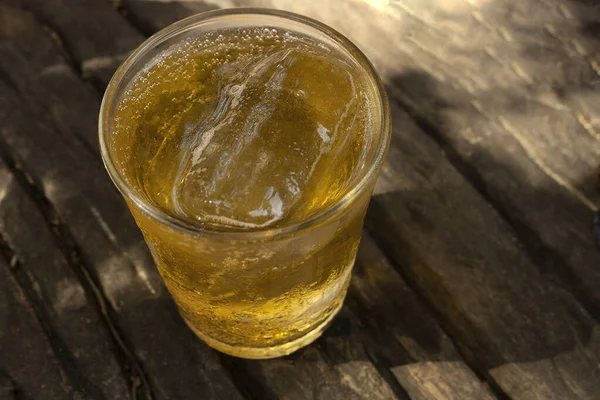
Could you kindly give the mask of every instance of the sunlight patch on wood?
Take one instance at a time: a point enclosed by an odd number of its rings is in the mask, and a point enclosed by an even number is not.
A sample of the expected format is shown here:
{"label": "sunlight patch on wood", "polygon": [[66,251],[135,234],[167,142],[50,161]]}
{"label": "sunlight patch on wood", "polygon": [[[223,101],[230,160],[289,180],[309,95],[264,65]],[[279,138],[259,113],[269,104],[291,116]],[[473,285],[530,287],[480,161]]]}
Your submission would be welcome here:
{"label": "sunlight patch on wood", "polygon": [[503,116],[499,116],[498,121],[503,128],[514,137],[533,162],[544,172],[558,184],[574,196],[592,211],[596,210],[599,207],[595,203],[584,194],[573,186],[565,179],[546,164],[537,153],[534,146],[519,132],[511,126],[507,119]]}
{"label": "sunlight patch on wood", "polygon": [[84,307],[87,303],[86,297],[83,289],[78,282],[75,282],[70,279],[63,279],[57,283],[55,290],[53,306],[57,313],[60,315],[65,312],[76,311]]}
{"label": "sunlight patch on wood", "polygon": [[397,379],[406,390],[412,400],[460,400],[469,399],[490,400],[495,399],[487,385],[479,380],[472,371],[462,361],[426,361],[393,367],[391,370]]}
{"label": "sunlight patch on wood", "polygon": [[42,77],[50,76],[67,74],[71,74],[72,73],[71,69],[68,65],[61,63],[62,64],[57,64],[46,67],[41,71],[39,75]]}
{"label": "sunlight patch on wood", "polygon": [[1,167],[0,172],[0,202],[4,200],[8,192],[8,190],[14,178],[12,174],[7,170]]}
{"label": "sunlight patch on wood", "polygon": [[118,245],[118,242],[116,237],[110,228],[107,223],[101,215],[99,211],[93,206],[91,206],[90,209],[91,212],[103,231],[109,239],[113,244]]}
{"label": "sunlight patch on wood", "polygon": [[119,54],[117,55],[96,57],[89,59],[83,61],[81,67],[85,71],[91,71],[108,68],[122,63],[129,54]]}
{"label": "sunlight patch on wood", "polygon": [[388,399],[392,400],[396,398],[386,381],[380,375],[372,363],[367,361],[352,361],[334,366],[342,376],[341,382],[346,386],[359,395],[365,398],[374,399]]}
{"label": "sunlight patch on wood", "polygon": [[[582,381],[589,384],[582,386],[578,376],[582,372],[586,373],[597,368],[597,358],[600,347],[600,329],[596,326],[591,333],[587,343],[577,343],[573,345],[573,349],[539,360],[520,362],[510,362],[490,370],[491,375],[508,395],[514,398],[532,399],[541,400],[559,398],[568,398],[579,399],[590,398],[589,393],[600,393],[600,380],[594,381]],[[589,371],[577,371],[569,368],[573,359],[584,360],[589,364]],[[560,377],[560,379],[539,379],[540,374],[555,377]]]}

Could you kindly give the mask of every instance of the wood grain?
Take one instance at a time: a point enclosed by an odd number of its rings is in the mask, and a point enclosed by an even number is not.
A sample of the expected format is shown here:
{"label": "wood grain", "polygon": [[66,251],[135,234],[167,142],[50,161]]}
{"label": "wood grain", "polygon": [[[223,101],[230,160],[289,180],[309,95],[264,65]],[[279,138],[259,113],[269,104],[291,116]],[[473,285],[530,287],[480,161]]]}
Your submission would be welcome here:
{"label": "wood grain", "polygon": [[[599,37],[585,33],[585,20],[565,18],[563,13],[568,9],[574,14],[577,10],[591,18],[598,15],[598,9],[584,8],[584,3],[548,1],[535,7],[528,2],[496,2],[447,14],[436,3],[427,8],[415,2],[402,4],[418,9],[427,21],[437,21],[442,30],[415,29],[411,38],[398,45],[400,51],[390,57],[409,60],[406,64],[408,71],[392,73],[390,90],[398,100],[455,158],[455,162],[511,224],[516,230],[542,271],[574,293],[592,314],[598,317],[600,299],[598,292],[600,255],[594,248],[590,227],[592,212],[600,203],[596,182],[600,156],[600,140],[589,132],[595,117],[587,111],[599,108],[600,96],[594,86],[599,77],[592,67],[593,55],[600,50]],[[461,24],[462,31],[445,28],[444,23]],[[424,73],[423,64],[433,72]],[[586,50],[576,49],[585,44]]]}
{"label": "wood grain", "polygon": [[[315,398],[332,399],[390,399],[394,398],[427,399],[435,398],[468,400],[484,400],[497,398],[487,386],[478,378],[459,355],[452,342],[440,328],[424,306],[393,269],[369,235],[365,232],[359,253],[346,307],[323,336],[313,345],[285,358],[258,362],[252,361],[237,363],[236,367],[242,369],[239,373],[265,384],[269,394],[262,393],[262,398],[311,399]],[[394,379],[403,387],[402,392],[395,389]]]}
{"label": "wood grain", "polygon": [[[120,337],[111,337],[117,333],[107,328],[99,312],[102,305],[82,285],[83,277],[78,277],[56,245],[49,227],[41,212],[19,183],[4,165],[0,162],[0,234],[5,243],[4,255],[10,258],[11,266],[21,287],[29,292],[30,302],[35,304],[38,319],[42,320],[49,340],[55,345],[54,349],[71,386],[85,397],[104,399],[126,399],[130,397],[129,383],[140,378],[135,365],[131,365],[119,347]],[[41,361],[34,357],[29,362],[33,364]]]}
{"label": "wood grain", "polygon": [[[371,362],[360,341],[364,333],[355,329],[348,333],[342,330],[335,335],[328,334],[324,341],[328,345],[307,350],[294,358],[262,362],[248,362],[226,361],[234,370],[242,368],[255,376],[256,382],[249,382],[247,375],[239,380],[245,381],[237,384],[243,386],[248,383],[248,390],[258,390],[257,385],[266,385],[274,397],[310,398],[314,395],[323,396],[332,396],[356,398],[373,398],[372,396],[383,399],[403,397],[403,393],[396,388],[392,389],[377,369]],[[44,82],[40,85],[33,85],[28,77],[37,75],[49,67],[59,65],[62,73],[70,80],[69,84],[75,86],[77,78],[64,62],[57,57],[46,62],[15,68],[14,64],[6,65],[6,75],[16,82],[15,87],[20,91],[35,93],[35,97],[22,99],[41,114],[45,114],[43,108],[39,107],[35,99],[47,97],[52,84]],[[88,118],[95,101],[81,91],[78,98],[81,107],[88,107],[88,113],[82,113],[82,118]],[[56,106],[68,107],[73,100],[67,94],[56,96]],[[77,143],[74,132],[64,140],[74,147]],[[349,318],[356,320],[350,312],[346,312],[346,319],[340,319],[340,324]],[[461,384],[466,382],[455,381],[455,388],[460,394]],[[51,53],[51,45],[42,41],[42,45],[46,45],[45,52]],[[32,36],[30,43],[41,40]],[[394,380],[392,373],[388,371],[388,378]],[[287,382],[296,382],[296,386],[290,386]],[[67,130],[65,126],[61,126],[63,134]],[[466,378],[473,379],[472,375],[466,374]],[[376,344],[381,352],[382,344]],[[35,171],[33,176],[37,177],[39,172]],[[91,177],[96,172],[88,172]],[[54,115],[47,116],[55,120]],[[353,350],[348,354],[348,348]],[[56,201],[50,196],[51,201]],[[463,364],[464,369],[469,369]]]}
{"label": "wood grain", "polygon": [[497,398],[492,393],[486,383],[480,380],[463,360],[452,341],[432,317],[430,311],[393,268],[369,234],[365,232],[361,242],[347,303],[358,317],[365,330],[363,341],[373,362],[390,370],[406,390],[412,399],[441,399],[456,400],[473,399],[484,400]]}
{"label": "wood grain", "polygon": [[128,24],[120,23],[123,17],[117,13],[118,3],[114,2],[93,0],[54,0],[50,1],[40,0],[8,0],[6,1],[31,12],[40,24],[45,28],[52,38],[62,49],[67,58],[85,79],[89,79],[99,87],[104,87],[110,79],[114,71],[124,60],[129,53],[143,41],[144,37],[133,27]]}
{"label": "wood grain", "polygon": [[[599,357],[598,324],[581,306],[572,295],[544,275],[522,249],[515,232],[455,170],[440,150],[436,151],[433,143],[422,136],[417,140],[414,123],[405,117],[402,124],[395,125],[388,167],[384,169],[381,179],[385,192],[374,197],[367,224],[368,229],[382,244],[384,249],[404,276],[419,289],[436,310],[467,360],[514,399],[592,399],[598,391],[600,373],[597,362]],[[395,109],[398,122],[401,110]]]}
{"label": "wood grain", "polygon": [[216,3],[208,3],[203,1],[183,2],[172,1],[166,2],[143,2],[135,0],[120,0],[119,5],[120,9],[124,16],[137,27],[148,36],[165,27],[175,22],[194,14],[217,9],[224,7]]}
{"label": "wood grain", "polygon": [[[175,308],[159,278],[144,242],[120,196],[110,181],[97,155],[71,132],[61,127],[44,105],[56,103],[59,96],[43,97],[46,81],[36,81],[40,85],[34,89],[35,75],[24,75],[19,64],[3,64],[0,82],[0,117],[3,127],[0,133],[5,156],[13,158],[8,164],[15,169],[21,169],[31,187],[55,209],[59,227],[63,227],[61,240],[66,242],[96,284],[131,346],[131,351],[152,380],[138,391],[147,398],[191,397],[201,395],[207,398],[241,398],[237,390],[224,371],[216,355],[203,344],[197,341],[178,316]],[[25,57],[24,53],[37,48],[43,60],[57,58],[57,49],[32,17],[26,12],[3,6],[0,15],[8,16],[23,28],[18,31],[7,30],[0,43],[0,59]],[[97,102],[96,94],[82,86],[79,90],[81,105]],[[95,121],[98,107],[90,107],[86,113],[77,114],[79,118]],[[39,71],[47,66],[34,58],[29,60]],[[58,102],[64,108],[70,103]],[[18,34],[19,41],[11,39]],[[63,70],[68,77],[70,70]]]}
{"label": "wood grain", "polygon": [[[251,398],[339,398],[486,399],[498,396],[519,399],[594,399],[600,389],[599,299],[598,292],[600,255],[594,248],[590,210],[598,207],[600,196],[595,185],[598,162],[598,66],[597,7],[586,1],[530,0],[525,2],[441,0],[301,2],[283,0],[164,2],[90,0],[86,2],[7,0],[25,9],[0,7],[0,101],[5,153],[49,202],[105,297],[151,380],[155,398],[190,398],[200,391],[214,398],[236,398],[238,389]],[[137,230],[102,170],[95,146],[95,115],[99,94],[80,80],[89,78],[96,88],[103,87],[119,60],[146,35],[186,14],[221,6],[268,6],[302,13],[329,23],[356,42],[372,60],[386,81],[393,103],[394,139],[367,220],[368,229],[384,253],[367,237],[361,250],[347,308],[321,341],[291,357],[263,362],[241,361],[215,355],[198,345],[182,325],[152,266]],[[390,258],[402,277],[392,271],[383,253]],[[179,344],[188,343],[196,350],[182,352]],[[405,285],[418,289],[422,302]]]}
{"label": "wood grain", "polygon": [[18,395],[24,398],[64,398],[83,399],[83,394],[72,387],[36,317],[35,312],[29,303],[27,297],[14,278],[9,270],[9,266],[4,260],[0,259],[0,383],[0,398],[13,399]]}

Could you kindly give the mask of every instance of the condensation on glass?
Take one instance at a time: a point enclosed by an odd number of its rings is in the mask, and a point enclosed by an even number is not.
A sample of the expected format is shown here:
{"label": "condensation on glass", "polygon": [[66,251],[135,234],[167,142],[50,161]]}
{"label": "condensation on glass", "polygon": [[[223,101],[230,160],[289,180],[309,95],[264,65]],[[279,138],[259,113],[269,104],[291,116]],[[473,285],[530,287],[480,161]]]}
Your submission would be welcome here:
{"label": "condensation on glass", "polygon": [[200,14],[174,24],[144,42],[116,72],[103,98],[99,126],[102,155],[108,172],[125,199],[149,247],[158,268],[186,323],[207,344],[225,353],[246,358],[269,358],[288,354],[316,339],[342,306],[360,238],[364,215],[390,139],[389,109],[383,87],[366,57],[348,40],[322,23],[290,13],[257,9],[233,9]]}

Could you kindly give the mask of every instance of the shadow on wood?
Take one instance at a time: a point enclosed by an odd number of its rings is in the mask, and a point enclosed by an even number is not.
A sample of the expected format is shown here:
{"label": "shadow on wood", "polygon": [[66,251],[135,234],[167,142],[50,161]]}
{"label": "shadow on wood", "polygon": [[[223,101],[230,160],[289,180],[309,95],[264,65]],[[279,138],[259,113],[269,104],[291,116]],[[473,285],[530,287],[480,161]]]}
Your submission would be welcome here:
{"label": "shadow on wood", "polygon": [[[478,111],[458,93],[454,98],[423,72],[410,70],[391,78],[390,90],[395,124],[387,171],[385,166],[380,179],[382,190],[373,198],[367,219],[367,229],[382,244],[383,250],[414,289],[422,293],[458,345],[465,359],[510,395],[519,398],[527,386],[540,393],[561,393],[565,396],[575,395],[561,383],[547,385],[557,379],[565,379],[565,385],[576,384],[586,393],[597,392],[600,373],[596,363],[600,356],[600,330],[597,320],[600,316],[600,297],[598,293],[600,254],[595,248],[591,226],[593,212],[566,188],[549,178],[542,180],[530,171],[539,168],[509,135],[504,137],[504,148],[492,155],[486,145],[478,145],[493,135],[500,135],[501,124],[491,118],[497,115],[519,118],[521,99],[518,94],[493,88],[486,95],[504,97],[508,108],[497,108],[484,125],[478,122]],[[406,133],[411,123],[397,110],[398,104],[445,152],[437,159],[425,154],[419,139]],[[471,193],[447,170],[446,159],[474,186]],[[595,169],[577,180],[582,186],[591,185],[590,194],[595,190]],[[482,134],[477,140],[464,141],[464,136],[476,137]],[[495,143],[500,146],[503,142],[496,136]],[[485,211],[492,204],[494,212]]]}

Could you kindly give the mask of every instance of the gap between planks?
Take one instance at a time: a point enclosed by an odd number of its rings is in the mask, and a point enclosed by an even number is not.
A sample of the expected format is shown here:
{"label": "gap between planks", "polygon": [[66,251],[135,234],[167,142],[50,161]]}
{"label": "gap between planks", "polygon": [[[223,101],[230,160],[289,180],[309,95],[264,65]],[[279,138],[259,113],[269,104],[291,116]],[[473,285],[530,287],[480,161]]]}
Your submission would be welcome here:
{"label": "gap between planks", "polygon": [[[95,282],[84,263],[79,250],[67,227],[61,220],[53,205],[36,184],[34,180],[11,155],[9,147],[0,139],[0,158],[4,163],[9,172],[13,175],[23,191],[32,201],[38,209],[46,222],[57,246],[84,289],[92,300],[111,337],[116,358],[119,362],[124,371],[128,371],[130,375],[132,398],[137,399],[153,400],[154,397],[140,361],[136,357],[132,349],[127,343],[116,322],[108,301],[99,284]],[[18,268],[20,262],[0,233],[0,248],[12,267]],[[33,307],[51,343],[55,343],[54,335],[45,328],[51,325],[47,317],[38,312],[39,307]],[[29,287],[23,287],[24,292],[30,297],[31,291]],[[27,282],[16,275],[17,282],[22,285]],[[69,371],[68,364],[62,367]],[[61,347],[58,348],[57,354],[61,353]]]}

